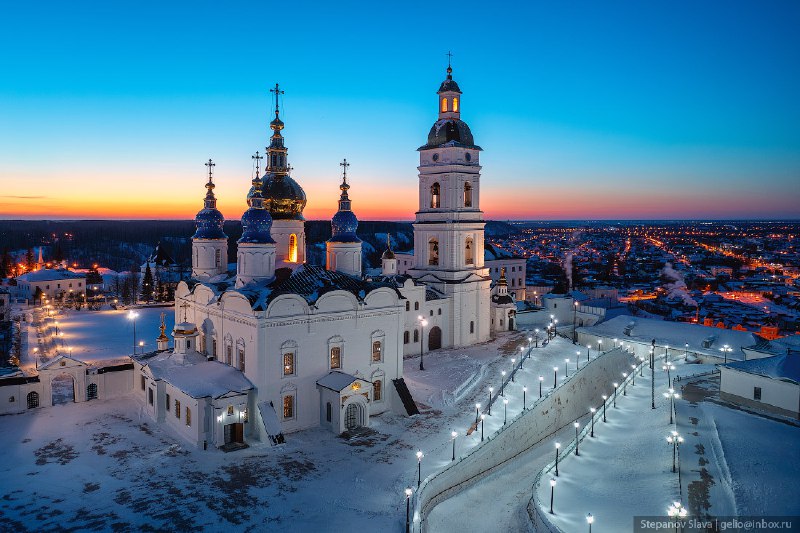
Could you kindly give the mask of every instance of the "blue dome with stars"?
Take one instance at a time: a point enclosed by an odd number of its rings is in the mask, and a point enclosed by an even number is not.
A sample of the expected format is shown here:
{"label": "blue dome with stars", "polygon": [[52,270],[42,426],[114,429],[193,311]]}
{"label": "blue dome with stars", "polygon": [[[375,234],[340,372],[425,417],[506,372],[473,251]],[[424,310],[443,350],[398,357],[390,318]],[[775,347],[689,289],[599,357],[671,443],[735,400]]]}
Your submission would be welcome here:
{"label": "blue dome with stars", "polygon": [[227,235],[223,232],[224,218],[221,212],[215,208],[205,208],[198,212],[195,218],[196,227],[196,231],[192,238],[195,239],[227,239]]}
{"label": "blue dome with stars", "polygon": [[332,235],[330,241],[335,242],[362,242],[357,236],[356,232],[358,225],[358,221],[356,216],[352,211],[348,210],[344,211],[340,210],[331,219]]}
{"label": "blue dome with stars", "polygon": [[241,238],[236,242],[241,243],[257,243],[262,244],[276,242],[272,239],[270,231],[273,221],[272,217],[266,209],[257,207],[250,207],[242,216],[241,221],[243,228],[243,232]]}

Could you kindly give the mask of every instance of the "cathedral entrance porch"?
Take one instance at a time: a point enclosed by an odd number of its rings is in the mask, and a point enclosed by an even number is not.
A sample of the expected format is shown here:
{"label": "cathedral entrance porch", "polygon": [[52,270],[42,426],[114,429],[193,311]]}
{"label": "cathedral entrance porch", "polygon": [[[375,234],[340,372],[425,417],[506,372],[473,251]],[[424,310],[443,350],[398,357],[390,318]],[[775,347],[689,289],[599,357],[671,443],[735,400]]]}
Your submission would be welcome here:
{"label": "cathedral entrance porch", "polygon": [[442,330],[438,326],[434,326],[430,331],[428,338],[428,350],[434,350],[442,348]]}
{"label": "cathedral entrance porch", "polygon": [[369,426],[370,407],[373,393],[373,386],[371,382],[343,372],[334,371],[317,381],[317,385],[320,395],[320,417],[321,425],[329,428],[337,434]]}
{"label": "cathedral entrance porch", "polygon": [[247,448],[248,446],[244,441],[244,423],[232,423],[224,425],[224,444],[220,449],[225,452],[227,452]]}

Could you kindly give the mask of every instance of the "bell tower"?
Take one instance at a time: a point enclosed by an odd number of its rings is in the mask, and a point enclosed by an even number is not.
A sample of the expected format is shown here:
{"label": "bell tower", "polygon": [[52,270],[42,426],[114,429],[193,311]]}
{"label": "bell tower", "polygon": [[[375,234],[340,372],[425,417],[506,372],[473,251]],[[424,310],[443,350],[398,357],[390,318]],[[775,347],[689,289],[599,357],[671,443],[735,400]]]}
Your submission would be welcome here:
{"label": "bell tower", "polygon": [[484,267],[484,222],[480,204],[480,146],[476,145],[469,126],[461,119],[462,93],[452,74],[452,66],[448,63],[446,78],[437,91],[438,119],[429,131],[427,143],[418,149],[420,155],[419,176],[419,205],[414,225],[414,268],[407,272],[417,280],[431,286],[450,297],[453,302],[452,329],[443,339],[445,345],[463,346],[488,339],[490,334],[490,281],[488,269]]}
{"label": "bell tower", "polygon": [[213,172],[214,162],[210,159],[205,164],[208,168],[208,180],[205,186],[207,191],[204,201],[204,207],[195,217],[196,231],[192,238],[192,278],[207,279],[227,272],[228,263],[227,250],[227,235],[223,232],[224,217],[217,208],[214,192]]}

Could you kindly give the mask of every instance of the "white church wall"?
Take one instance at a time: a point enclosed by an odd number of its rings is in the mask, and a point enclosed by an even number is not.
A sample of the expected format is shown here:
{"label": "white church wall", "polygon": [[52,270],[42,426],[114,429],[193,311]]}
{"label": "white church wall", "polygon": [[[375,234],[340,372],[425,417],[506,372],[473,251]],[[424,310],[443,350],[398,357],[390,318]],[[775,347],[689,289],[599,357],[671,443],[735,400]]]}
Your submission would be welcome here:
{"label": "white church wall", "polygon": [[[730,368],[720,366],[720,392],[722,397],[749,406],[772,406],[796,417],[800,415],[800,385],[793,383],[754,374],[743,372]],[[754,392],[755,387],[760,388],[761,399],[756,401]]]}

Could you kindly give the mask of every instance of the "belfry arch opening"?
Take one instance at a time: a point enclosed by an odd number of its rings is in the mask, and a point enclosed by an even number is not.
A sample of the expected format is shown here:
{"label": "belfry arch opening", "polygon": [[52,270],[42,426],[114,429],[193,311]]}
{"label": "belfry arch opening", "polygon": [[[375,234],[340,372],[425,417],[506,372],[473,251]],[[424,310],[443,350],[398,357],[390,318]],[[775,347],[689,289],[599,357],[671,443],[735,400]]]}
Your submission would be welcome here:
{"label": "belfry arch opening", "polygon": [[288,247],[287,254],[287,262],[297,262],[298,251],[298,247],[297,238],[296,234],[291,234],[289,237]]}

